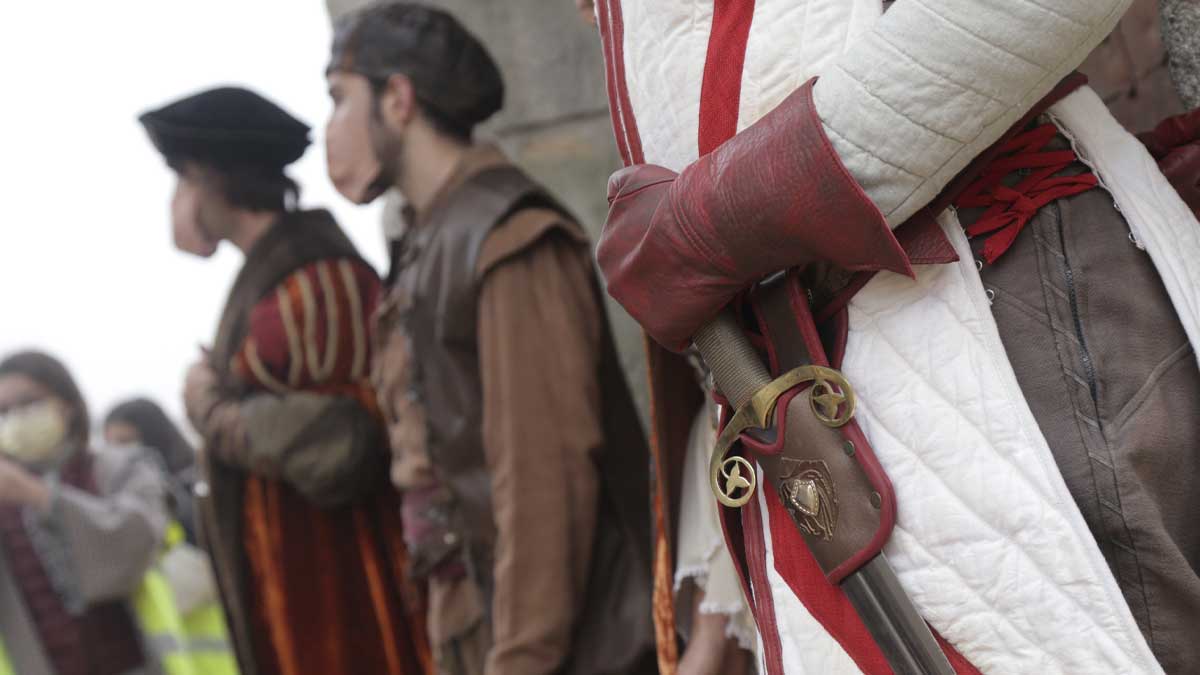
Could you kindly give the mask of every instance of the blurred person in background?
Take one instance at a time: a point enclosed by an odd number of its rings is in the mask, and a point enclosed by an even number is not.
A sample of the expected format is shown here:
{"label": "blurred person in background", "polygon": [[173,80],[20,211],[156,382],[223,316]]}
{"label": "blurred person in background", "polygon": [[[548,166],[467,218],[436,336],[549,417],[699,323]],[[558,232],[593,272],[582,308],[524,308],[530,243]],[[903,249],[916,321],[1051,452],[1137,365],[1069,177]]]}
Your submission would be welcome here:
{"label": "blurred person in background", "polygon": [[366,376],[369,362],[368,322],[379,294],[379,280],[326,210],[299,210],[298,187],[284,172],[309,146],[309,128],[275,104],[246,89],[222,88],[199,93],[142,115],[141,123],[178,178],[171,209],[176,245],[185,252],[208,258],[226,240],[246,256],[232,287],[211,351],[206,350],[188,373],[183,394],[187,415],[204,440],[201,456],[212,498],[201,500],[203,538],[211,552],[244,675],[362,674],[413,675],[425,672],[427,658],[419,602],[410,594],[412,616],[407,615],[403,589],[406,560],[394,497],[386,481],[387,448]]}
{"label": "blurred person in background", "polygon": [[[204,552],[197,547],[193,488],[197,488],[198,476],[194,449],[178,428],[158,405],[148,399],[136,398],[122,403],[113,408],[106,417],[103,431],[107,447],[138,447],[146,449],[161,471],[171,517],[159,566],[180,617],[182,629],[191,644],[190,658],[198,674],[237,673],[235,658],[228,648],[227,627],[210,561]],[[220,636],[221,649],[214,649],[207,642],[211,636]],[[208,489],[201,481],[199,489]]]}
{"label": "blurred person in background", "polygon": [[140,446],[153,451],[158,457],[164,470],[172,514],[184,529],[188,543],[196,544],[194,499],[192,493],[198,478],[194,447],[159,405],[146,398],[136,398],[121,403],[112,408],[105,418],[103,432],[106,443],[111,446],[129,445]]}
{"label": "blurred person in background", "polygon": [[368,203],[390,187],[403,193],[407,230],[394,245],[386,296],[376,321],[373,381],[392,434],[392,481],[402,490],[405,538],[430,591],[429,627],[439,672],[456,675],[613,674],[654,672],[649,587],[648,457],[642,431],[616,355],[584,230],[560,205],[493,146],[473,141],[473,129],[502,107],[505,86],[495,63],[479,40],[446,12],[409,3],[386,3],[347,16],[337,24],[327,79],[334,107],[327,129],[329,175],[340,192],[355,203]]}
{"label": "blurred person in background", "polygon": [[94,454],[90,452],[88,411],[77,384],[61,362],[43,353],[28,350],[0,360],[0,598],[1,672],[23,675],[122,675],[170,672],[148,648],[165,635],[142,635],[144,628],[154,622],[153,610],[134,600],[154,563],[167,522],[163,487],[154,462],[139,448],[127,447]]}

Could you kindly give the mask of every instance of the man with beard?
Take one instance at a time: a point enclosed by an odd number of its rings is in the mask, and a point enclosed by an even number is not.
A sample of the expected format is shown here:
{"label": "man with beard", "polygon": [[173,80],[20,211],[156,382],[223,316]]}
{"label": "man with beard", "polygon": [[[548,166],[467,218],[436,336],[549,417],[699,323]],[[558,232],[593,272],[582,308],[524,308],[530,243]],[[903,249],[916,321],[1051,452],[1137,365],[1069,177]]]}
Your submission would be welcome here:
{"label": "man with beard", "polygon": [[393,186],[404,196],[406,231],[392,246],[392,266],[375,332],[377,351],[372,375],[393,443],[392,481],[402,490],[405,539],[429,590],[429,631],[441,674],[640,673],[654,670],[650,623],[647,455],[643,436],[617,359],[583,230],[568,213],[493,147],[472,141],[473,129],[502,107],[504,88],[500,73],[484,47],[451,16],[437,9],[390,2],[354,13],[337,23],[327,83],[335,106],[327,130],[330,175],[340,192],[353,201],[366,204]]}
{"label": "man with beard", "polygon": [[404,553],[395,521],[395,499],[381,478],[388,454],[367,378],[370,354],[367,323],[379,296],[379,281],[326,210],[298,210],[298,187],[284,172],[308,147],[308,127],[263,97],[241,88],[222,88],[199,93],[143,115],[140,120],[178,178],[171,209],[176,246],[195,255],[210,257],[221,241],[229,241],[245,255],[245,263],[232,286],[213,346],[189,371],[184,394],[188,417],[203,437],[211,497],[204,503],[204,532],[211,547],[243,674],[298,675],[313,673],[413,675],[424,672],[422,624],[407,617],[401,596]]}

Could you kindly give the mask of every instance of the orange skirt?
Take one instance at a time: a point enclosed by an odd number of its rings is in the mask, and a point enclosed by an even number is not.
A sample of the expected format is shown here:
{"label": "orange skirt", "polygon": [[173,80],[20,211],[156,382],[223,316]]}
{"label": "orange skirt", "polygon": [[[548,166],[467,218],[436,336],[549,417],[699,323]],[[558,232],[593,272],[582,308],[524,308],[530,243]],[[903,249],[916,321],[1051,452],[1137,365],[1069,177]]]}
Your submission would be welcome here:
{"label": "orange skirt", "polygon": [[284,483],[251,476],[246,483],[244,506],[244,543],[252,573],[249,603],[259,675],[361,675],[367,673],[385,675],[426,675],[433,672],[425,625],[425,608],[418,589],[406,581],[407,554],[402,541],[398,497],[390,489],[360,505],[329,510],[317,509]]}

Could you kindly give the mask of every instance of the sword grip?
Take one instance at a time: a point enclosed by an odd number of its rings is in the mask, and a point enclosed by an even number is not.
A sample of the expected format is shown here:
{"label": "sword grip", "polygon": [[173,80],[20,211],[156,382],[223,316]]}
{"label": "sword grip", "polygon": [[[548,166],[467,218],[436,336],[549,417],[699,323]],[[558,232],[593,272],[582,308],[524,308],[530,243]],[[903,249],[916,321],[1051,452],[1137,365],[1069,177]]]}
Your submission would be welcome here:
{"label": "sword grip", "polygon": [[753,395],[772,380],[760,357],[741,329],[732,310],[727,308],[695,334],[693,342],[711,371],[718,390],[727,398],[735,411],[749,402]]}

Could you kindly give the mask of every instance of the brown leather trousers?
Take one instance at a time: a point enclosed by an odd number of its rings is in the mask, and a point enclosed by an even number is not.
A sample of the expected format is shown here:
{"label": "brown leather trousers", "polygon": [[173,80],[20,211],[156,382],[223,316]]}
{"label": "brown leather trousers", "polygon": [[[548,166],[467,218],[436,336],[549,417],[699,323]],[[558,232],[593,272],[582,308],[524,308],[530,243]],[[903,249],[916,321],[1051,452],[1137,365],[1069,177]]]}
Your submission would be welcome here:
{"label": "brown leather trousers", "polygon": [[1200,528],[1195,523],[1200,510],[1200,374],[1196,357],[1149,256],[1132,243],[1128,226],[1106,191],[1097,188],[1044,207],[1020,234],[1011,249],[982,273],[1003,342],[1023,392],[1067,483],[1157,658],[1168,673],[1200,673],[1200,643],[1195,628],[1200,616]]}

